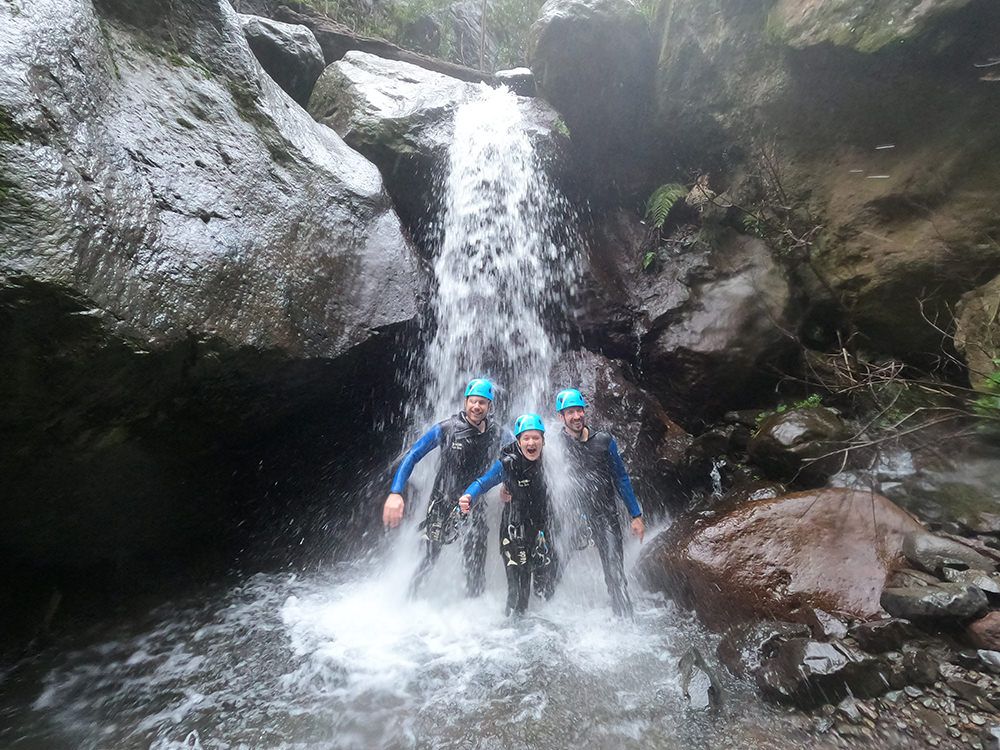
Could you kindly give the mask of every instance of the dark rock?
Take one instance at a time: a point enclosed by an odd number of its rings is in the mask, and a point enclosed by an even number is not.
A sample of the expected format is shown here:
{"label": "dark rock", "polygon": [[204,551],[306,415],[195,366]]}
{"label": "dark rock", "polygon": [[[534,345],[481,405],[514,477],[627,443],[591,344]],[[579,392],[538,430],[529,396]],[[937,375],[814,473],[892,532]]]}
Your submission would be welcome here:
{"label": "dark rock", "polygon": [[[318,79],[308,110],[318,121],[327,125],[378,166],[400,214],[411,230],[418,232],[436,212],[440,195],[438,180],[446,164],[454,126],[454,114],[461,104],[482,96],[481,86],[405,63],[383,59],[363,52],[349,52],[344,58],[329,66]],[[551,156],[561,149],[564,137],[556,131],[557,114],[541,100],[525,99],[520,103],[526,131],[543,155]]]}
{"label": "dark rock", "polygon": [[572,135],[572,144],[586,168],[580,179],[604,181],[600,188],[606,189],[636,149],[649,99],[655,54],[648,24],[636,6],[626,0],[547,0],[530,32],[529,59],[540,94],[562,114]]}
{"label": "dark rock", "polygon": [[508,87],[511,91],[520,96],[531,97],[535,96],[536,90],[534,75],[530,69],[522,67],[508,70],[496,71],[495,76],[498,82]]}
{"label": "dark rock", "polygon": [[961,570],[949,567],[945,567],[942,572],[947,581],[975,587],[981,589],[991,599],[1000,595],[1000,573],[988,573],[977,570]]}
{"label": "dark rock", "polygon": [[763,661],[756,674],[757,683],[766,698],[773,701],[807,707],[836,702],[847,696],[870,697],[880,695],[889,689],[890,668],[886,662],[853,649],[844,643],[822,643],[807,639],[793,639],[779,645],[774,655]]}
{"label": "dark rock", "polygon": [[851,435],[851,430],[834,410],[823,407],[793,409],[772,415],[763,420],[750,442],[749,451],[751,460],[773,477],[789,480],[793,479],[806,483],[821,483],[844,465],[844,454],[836,452]]}
{"label": "dark rock", "polygon": [[941,446],[946,449],[932,452],[917,452],[913,454],[911,470],[884,490],[889,497],[927,522],[947,527],[958,526],[962,534],[1000,535],[1000,487],[995,479],[1000,468],[1000,459],[994,446],[985,441],[967,438],[962,440],[948,440]]}
{"label": "dark rock", "polygon": [[941,576],[943,568],[955,568],[961,570],[973,569],[990,573],[997,569],[994,561],[960,542],[925,532],[913,532],[904,541],[903,552],[907,559],[917,567],[929,573]]}
{"label": "dark rock", "polygon": [[710,626],[728,626],[738,621],[776,617],[788,621],[804,621],[807,609],[815,607],[859,619],[870,619],[882,615],[879,598],[886,577],[902,562],[902,536],[920,528],[918,523],[883,497],[867,492],[830,489],[786,495],[772,499],[755,501],[720,512],[712,518],[677,522],[640,558],[639,567],[647,584],[665,591],[687,606],[693,606]]}
{"label": "dark rock", "polygon": [[811,631],[814,638],[822,640],[838,640],[844,638],[848,632],[847,624],[839,618],[819,608],[814,608],[803,613],[805,620]]}
{"label": "dark rock", "polygon": [[[577,323],[586,346],[624,358],[637,359],[643,379],[672,413],[686,416],[692,429],[725,412],[736,399],[745,400],[756,390],[772,387],[774,376],[764,370],[780,360],[788,348],[787,328],[793,306],[785,275],[761,241],[728,232],[700,233],[696,231],[670,251],[669,262],[643,271],[641,259],[650,248],[650,231],[634,212],[611,211],[595,215],[588,237],[588,267],[578,299]],[[751,418],[740,433],[757,423]]]}
{"label": "dark rock", "polygon": [[995,674],[1000,674],[1000,651],[980,649],[976,651],[976,655],[980,663],[989,671]]}
{"label": "dark rock", "polygon": [[940,675],[939,662],[935,655],[924,649],[920,648],[907,650],[899,664],[901,671],[898,686],[909,685],[931,686],[937,681]]}
{"label": "dark rock", "polygon": [[947,686],[957,693],[961,699],[976,709],[986,711],[990,713],[1000,713],[1000,709],[991,701],[987,690],[975,683],[970,681],[956,678],[947,679]]}
{"label": "dark rock", "polygon": [[280,87],[302,106],[306,106],[315,83],[325,66],[323,52],[311,30],[304,26],[285,23],[252,15],[239,15],[240,22],[251,49],[263,68]]}
{"label": "dark rock", "polygon": [[909,568],[904,568],[893,573],[888,580],[886,586],[892,588],[906,588],[923,586],[928,585],[935,585],[941,582],[941,579],[931,574]]}
{"label": "dark rock", "polygon": [[640,352],[643,372],[652,390],[674,411],[691,415],[692,419],[713,417],[724,412],[738,393],[744,399],[747,391],[769,381],[762,368],[780,360],[789,347],[788,322],[792,304],[787,278],[761,240],[723,231],[714,241],[706,260],[707,272],[690,276],[681,283],[678,276],[691,266],[688,262],[656,275],[657,290],[640,304],[645,320]]}
{"label": "dark rock", "polygon": [[737,625],[727,630],[717,646],[717,656],[730,672],[739,677],[746,676],[755,672],[762,660],[772,656],[779,643],[794,638],[804,638],[809,636],[810,628],[804,624],[775,621],[763,621]]}
{"label": "dark rock", "polygon": [[1000,651],[1000,611],[992,611],[967,626],[965,632],[968,639],[977,649],[995,651]]}
{"label": "dark rock", "polygon": [[987,609],[988,603],[985,594],[977,588],[955,583],[939,583],[934,585],[908,588],[887,588],[882,592],[881,605],[892,615],[911,620],[928,620],[967,619],[980,615]]}
{"label": "dark rock", "polygon": [[256,494],[239,492],[243,477],[266,477],[272,458],[307,439],[329,450],[345,426],[337,416],[374,423],[366,403],[387,403],[384,379],[352,382],[358,357],[376,361],[392,355],[394,338],[416,318],[418,281],[414,256],[374,167],[290,101],[255,61],[231,5],[180,0],[167,4],[71,1],[0,6],[0,271],[0,345],[4,358],[0,467],[6,479],[0,510],[0,546],[8,556],[42,565],[116,565],[130,557],[215,541],[221,518],[243,512]]}
{"label": "dark rock", "polygon": [[863,650],[872,653],[882,653],[888,651],[897,650],[906,642],[921,637],[921,632],[908,621],[903,619],[892,618],[888,619],[859,623],[850,628],[849,633]]}
{"label": "dark rock", "polygon": [[683,694],[689,708],[698,711],[702,711],[717,708],[721,705],[722,693],[720,684],[702,655],[697,648],[690,648],[681,658],[678,666]]}
{"label": "dark rock", "polygon": [[576,387],[582,391],[588,403],[588,423],[595,427],[609,430],[616,440],[639,496],[652,507],[665,504],[675,507],[684,505],[687,498],[678,494],[683,476],[683,463],[690,436],[674,422],[655,399],[632,381],[621,364],[589,351],[583,350],[564,354],[553,367],[550,380],[559,388]]}

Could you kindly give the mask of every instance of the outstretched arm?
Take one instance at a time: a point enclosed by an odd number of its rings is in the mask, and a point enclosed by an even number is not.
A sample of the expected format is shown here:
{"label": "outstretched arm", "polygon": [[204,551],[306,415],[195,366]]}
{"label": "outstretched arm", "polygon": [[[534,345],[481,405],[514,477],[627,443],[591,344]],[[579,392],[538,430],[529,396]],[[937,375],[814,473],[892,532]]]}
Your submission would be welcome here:
{"label": "outstretched arm", "polygon": [[609,444],[609,454],[612,470],[619,495],[627,507],[631,518],[642,516],[642,509],[636,497],[623,461],[619,453],[616,441],[612,439]]}
{"label": "outstretched arm", "polygon": [[396,527],[401,522],[405,505],[402,493],[414,468],[419,461],[439,444],[442,432],[440,424],[436,424],[416,442],[404,457],[394,476],[390,492],[383,506],[383,524],[391,528]]}
{"label": "outstretched arm", "polygon": [[411,448],[404,457],[395,473],[391,488],[391,493],[402,493],[416,464],[439,444],[442,432],[441,424],[436,424],[425,433]]}
{"label": "outstretched arm", "polygon": [[498,459],[492,465],[486,474],[473,481],[460,498],[460,507],[462,507],[463,512],[467,512],[468,508],[463,506],[470,505],[482,494],[499,484],[502,480],[502,467],[501,463]]}
{"label": "outstretched arm", "polygon": [[642,510],[636,497],[622,459],[618,451],[616,441],[612,438],[609,444],[609,456],[618,492],[623,501],[626,505],[632,518],[631,525],[631,533],[642,542],[645,531],[645,526],[642,517]]}

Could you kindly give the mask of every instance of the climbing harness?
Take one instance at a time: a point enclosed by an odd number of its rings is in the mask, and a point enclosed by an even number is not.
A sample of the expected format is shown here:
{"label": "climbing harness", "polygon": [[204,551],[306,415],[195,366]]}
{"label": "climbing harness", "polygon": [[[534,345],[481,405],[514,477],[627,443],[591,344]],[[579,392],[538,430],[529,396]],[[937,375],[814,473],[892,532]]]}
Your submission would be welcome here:
{"label": "climbing harness", "polygon": [[448,545],[457,540],[460,535],[463,523],[467,520],[468,514],[462,514],[460,507],[456,505],[447,514],[443,511],[446,507],[444,503],[439,501],[433,501],[423,522],[417,528],[424,531],[422,538],[432,543]]}
{"label": "climbing harness", "polygon": [[527,550],[524,544],[524,536],[523,527],[518,524],[508,524],[506,536],[501,539],[501,551],[506,563],[506,567],[522,565],[526,565],[528,561],[528,557]]}
{"label": "climbing harness", "polygon": [[543,531],[539,531],[536,538],[535,546],[532,557],[536,566],[548,566],[552,561],[549,552],[549,547]]}

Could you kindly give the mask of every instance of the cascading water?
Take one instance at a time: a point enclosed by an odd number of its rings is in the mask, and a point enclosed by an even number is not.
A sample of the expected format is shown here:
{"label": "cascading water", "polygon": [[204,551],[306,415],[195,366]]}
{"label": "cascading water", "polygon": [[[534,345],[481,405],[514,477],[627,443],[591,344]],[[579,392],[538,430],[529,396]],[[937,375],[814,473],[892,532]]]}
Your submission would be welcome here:
{"label": "cascading water", "polygon": [[433,305],[435,330],[427,355],[428,385],[425,398],[425,416],[440,419],[456,411],[462,385],[473,376],[490,376],[501,388],[501,402],[511,414],[539,409],[546,392],[549,371],[560,344],[558,331],[545,316],[547,310],[566,308],[563,303],[577,277],[575,249],[562,246],[557,239],[568,218],[564,201],[550,185],[523,123],[516,97],[506,89],[483,89],[482,97],[466,104],[458,110],[444,189],[440,248],[434,268],[437,291]]}
{"label": "cascading water", "polygon": [[[258,575],[232,589],[210,591],[162,607],[116,631],[92,636],[90,643],[23,666],[0,706],[0,746],[24,748],[424,748],[715,747],[723,740],[745,747],[784,747],[772,715],[765,731],[756,703],[705,719],[684,711],[676,670],[677,659],[698,635],[658,600],[640,600],[635,623],[613,618],[594,550],[570,558],[555,598],[548,602],[533,600],[526,618],[510,620],[503,616],[505,584],[495,544],[497,509],[491,507],[487,592],[477,599],[464,599],[459,544],[447,546],[417,600],[408,600],[405,592],[419,552],[415,527],[421,508],[387,540],[391,552],[310,575]],[[528,409],[551,415],[549,371],[562,343],[552,315],[576,281],[571,249],[558,241],[566,208],[548,184],[521,123],[518,100],[504,90],[487,92],[458,111],[435,270],[438,290],[426,367],[428,379],[414,429],[454,412],[461,403],[461,388],[468,377],[486,375],[499,382],[501,419]],[[429,458],[414,479],[416,504],[422,507],[434,466]],[[546,462],[558,461],[559,455],[550,436]],[[639,545],[628,544],[626,565],[634,562]]]}

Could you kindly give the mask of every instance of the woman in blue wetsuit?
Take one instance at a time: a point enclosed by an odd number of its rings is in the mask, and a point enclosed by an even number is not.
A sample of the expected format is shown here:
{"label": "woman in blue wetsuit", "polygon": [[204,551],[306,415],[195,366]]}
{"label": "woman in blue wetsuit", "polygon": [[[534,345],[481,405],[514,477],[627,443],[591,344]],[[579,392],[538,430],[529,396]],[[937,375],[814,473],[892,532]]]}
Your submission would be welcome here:
{"label": "woman in blue wetsuit", "polygon": [[533,583],[536,594],[547,599],[553,594],[558,564],[552,537],[552,518],[550,501],[541,460],[545,428],[541,418],[535,414],[524,414],[515,421],[514,430],[515,441],[504,447],[499,458],[485,475],[473,481],[459,501],[462,512],[468,512],[482,494],[502,482],[511,497],[503,508],[500,524],[500,548],[508,583],[506,612],[520,614],[526,611]]}

